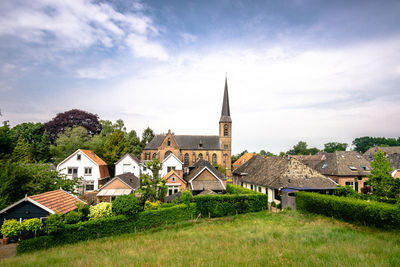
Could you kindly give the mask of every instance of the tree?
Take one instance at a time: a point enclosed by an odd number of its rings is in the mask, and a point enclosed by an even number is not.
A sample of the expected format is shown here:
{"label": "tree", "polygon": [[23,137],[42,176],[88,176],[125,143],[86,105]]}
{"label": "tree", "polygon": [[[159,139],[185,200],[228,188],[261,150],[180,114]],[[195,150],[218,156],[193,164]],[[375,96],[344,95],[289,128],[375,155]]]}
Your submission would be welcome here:
{"label": "tree", "polygon": [[261,150],[259,153],[260,155],[266,157],[264,156],[272,157],[270,156],[275,156],[273,153],[268,151],[268,152],[264,150]]}
{"label": "tree", "polygon": [[375,153],[374,159],[371,163],[371,174],[368,178],[368,184],[373,187],[373,194],[377,196],[384,197],[394,197],[395,191],[395,185],[396,187],[395,179],[391,176],[392,168],[390,168],[390,163],[382,151],[377,151],[379,152]]}
{"label": "tree", "polygon": [[162,163],[157,159],[151,161],[147,161],[145,164],[146,167],[151,170],[153,175],[143,174],[140,175],[140,190],[142,193],[143,198],[142,200],[143,204],[146,200],[148,200],[153,202],[159,200],[163,200],[164,196],[165,196],[167,191],[167,186],[166,188],[165,183],[159,176],[159,172],[162,168]]}
{"label": "tree", "polygon": [[325,144],[324,145],[324,151],[330,153],[332,153],[336,151],[346,151],[348,144],[346,143],[330,142]]}
{"label": "tree", "polygon": [[142,134],[142,142],[141,140],[142,148],[143,148],[153,139],[155,135],[153,131],[150,127],[147,127]]}
{"label": "tree", "polygon": [[17,144],[15,147],[11,156],[11,159],[15,162],[23,162],[27,163],[32,162],[33,159],[31,146],[29,144],[24,138],[20,137],[19,136]]}
{"label": "tree", "polygon": [[12,134],[14,139],[17,140],[20,138],[22,138],[27,142],[32,145],[34,145],[40,143],[42,136],[41,129],[43,125],[40,123],[35,123],[30,122],[26,123],[22,123],[17,125],[11,129]]}
{"label": "tree", "polygon": [[13,138],[10,127],[8,123],[8,121],[4,121],[3,124],[4,125],[0,127],[0,158],[5,159],[3,158],[8,158],[10,157],[13,150],[14,144]]}
{"label": "tree", "polygon": [[53,119],[45,123],[42,128],[42,132],[46,131],[50,136],[51,141],[54,142],[59,134],[62,134],[68,128],[76,126],[81,126],[85,128],[90,136],[101,133],[102,127],[98,119],[98,115],[94,114],[82,110],[75,109],[61,113],[58,113]]}
{"label": "tree", "polygon": [[140,140],[141,139],[137,136],[136,131],[132,130],[128,133],[127,138],[129,148],[129,152],[134,154],[136,157],[140,158],[142,152],[142,148]]}
{"label": "tree", "polygon": [[361,153],[365,153],[369,148],[376,146],[399,146],[400,144],[400,137],[397,139],[393,138],[377,137],[371,137],[365,136],[363,137],[355,138],[352,143],[353,144],[355,148],[354,149],[359,152]]}
{"label": "tree", "polygon": [[242,156],[246,153],[248,153],[248,151],[246,150],[242,151],[241,153],[234,155],[231,156],[231,164],[233,164],[235,162]]}
{"label": "tree", "polygon": [[317,148],[307,148],[307,143],[303,141],[300,141],[295,145],[292,147],[294,148],[288,151],[287,150],[287,154],[292,155],[307,155],[311,154],[313,155],[319,152],[320,150]]}
{"label": "tree", "polygon": [[74,193],[80,182],[79,178],[71,179],[67,179],[66,176],[56,171],[51,171],[49,165],[43,164],[26,164],[9,161],[0,161],[0,197],[5,204],[9,205],[21,199],[26,195],[34,195],[62,188],[70,193]]}
{"label": "tree", "polygon": [[38,163],[39,162],[45,163],[50,161],[51,160],[50,147],[50,136],[46,133],[48,132],[44,132],[42,136],[41,135],[41,140],[39,144],[38,143],[34,152],[35,153],[34,157]]}
{"label": "tree", "polygon": [[57,163],[63,160],[78,149],[88,148],[88,142],[90,137],[87,131],[84,127],[76,126],[72,128],[66,128],[64,132],[59,134],[55,144],[50,147],[51,152],[55,158],[55,162]]}
{"label": "tree", "polygon": [[128,145],[128,141],[126,140],[125,135],[121,130],[116,130],[112,133],[114,134],[109,135],[106,137],[106,141],[104,145],[104,151],[103,156],[108,165],[113,165],[117,161],[124,155],[129,151]]}

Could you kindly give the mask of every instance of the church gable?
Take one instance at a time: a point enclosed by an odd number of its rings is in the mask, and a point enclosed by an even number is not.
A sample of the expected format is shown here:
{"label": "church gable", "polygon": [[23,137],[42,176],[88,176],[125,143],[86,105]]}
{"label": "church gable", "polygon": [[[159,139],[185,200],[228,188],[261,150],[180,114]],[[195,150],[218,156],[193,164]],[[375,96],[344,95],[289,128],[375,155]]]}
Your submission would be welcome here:
{"label": "church gable", "polygon": [[179,150],[180,148],[175,139],[173,134],[169,130],[168,134],[165,137],[158,149],[163,150]]}

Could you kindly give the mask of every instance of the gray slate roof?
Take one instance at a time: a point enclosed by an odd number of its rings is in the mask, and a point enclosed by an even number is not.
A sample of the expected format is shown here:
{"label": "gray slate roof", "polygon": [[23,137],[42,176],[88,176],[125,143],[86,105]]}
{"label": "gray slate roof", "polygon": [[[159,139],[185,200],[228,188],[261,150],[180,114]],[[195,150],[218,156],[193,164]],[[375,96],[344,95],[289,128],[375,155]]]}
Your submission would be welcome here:
{"label": "gray slate roof", "polygon": [[201,159],[197,160],[190,168],[191,169],[189,175],[185,177],[186,181],[189,181],[198,174],[206,167],[215,175],[222,180],[226,180],[226,179],[222,173],[212,165],[209,161]]}
{"label": "gray slate roof", "polygon": [[[180,149],[194,150],[198,149],[205,150],[221,150],[219,136],[195,135],[173,135],[174,138]],[[157,135],[145,146],[145,150],[150,149],[154,150],[158,148],[166,137],[166,133],[161,135]],[[200,143],[202,145],[200,148]]]}
{"label": "gray slate roof", "polygon": [[[370,162],[366,159],[359,153],[355,151],[337,151],[326,156],[326,160],[322,161],[316,165],[315,169],[321,173],[325,175],[342,176],[365,176],[370,174]],[[354,171],[349,167],[355,167]],[[366,167],[367,169],[363,168]]]}
{"label": "gray slate roof", "polygon": [[122,174],[115,176],[119,178],[127,184],[133,189],[135,189],[139,188],[140,184],[140,181],[138,177],[137,177],[132,173],[124,173],[126,174]]}
{"label": "gray slate roof", "polygon": [[278,189],[288,187],[326,188],[335,188],[337,184],[332,180],[309,167],[292,157],[270,157],[266,159],[256,154],[255,156],[235,170],[233,174],[238,177],[240,182],[246,182],[257,185]]}

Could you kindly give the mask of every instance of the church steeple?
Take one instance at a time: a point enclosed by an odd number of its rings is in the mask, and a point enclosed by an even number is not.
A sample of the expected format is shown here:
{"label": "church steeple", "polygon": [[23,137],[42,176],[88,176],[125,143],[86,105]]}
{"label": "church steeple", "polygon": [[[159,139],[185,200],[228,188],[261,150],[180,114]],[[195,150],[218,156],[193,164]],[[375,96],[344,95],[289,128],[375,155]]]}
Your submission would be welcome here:
{"label": "church steeple", "polygon": [[223,100],[222,110],[221,115],[220,122],[232,122],[230,115],[229,99],[228,92],[227,78],[226,76],[225,82],[225,86]]}

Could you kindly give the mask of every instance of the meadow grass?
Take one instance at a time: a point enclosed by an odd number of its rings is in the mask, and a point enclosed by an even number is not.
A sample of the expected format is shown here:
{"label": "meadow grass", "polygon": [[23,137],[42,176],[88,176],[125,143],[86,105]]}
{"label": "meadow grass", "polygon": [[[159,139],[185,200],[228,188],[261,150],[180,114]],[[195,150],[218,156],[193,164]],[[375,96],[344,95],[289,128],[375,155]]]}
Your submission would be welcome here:
{"label": "meadow grass", "polygon": [[216,219],[203,219],[195,223],[189,222],[181,223],[175,226],[168,226],[136,234],[131,234],[88,241],[24,255],[1,261],[0,266],[160,266],[279,266],[283,265],[306,266],[400,266],[400,233],[396,231],[386,231],[365,227],[355,226],[332,219],[320,216],[303,215],[293,211],[278,213],[263,212],[254,213]]}

